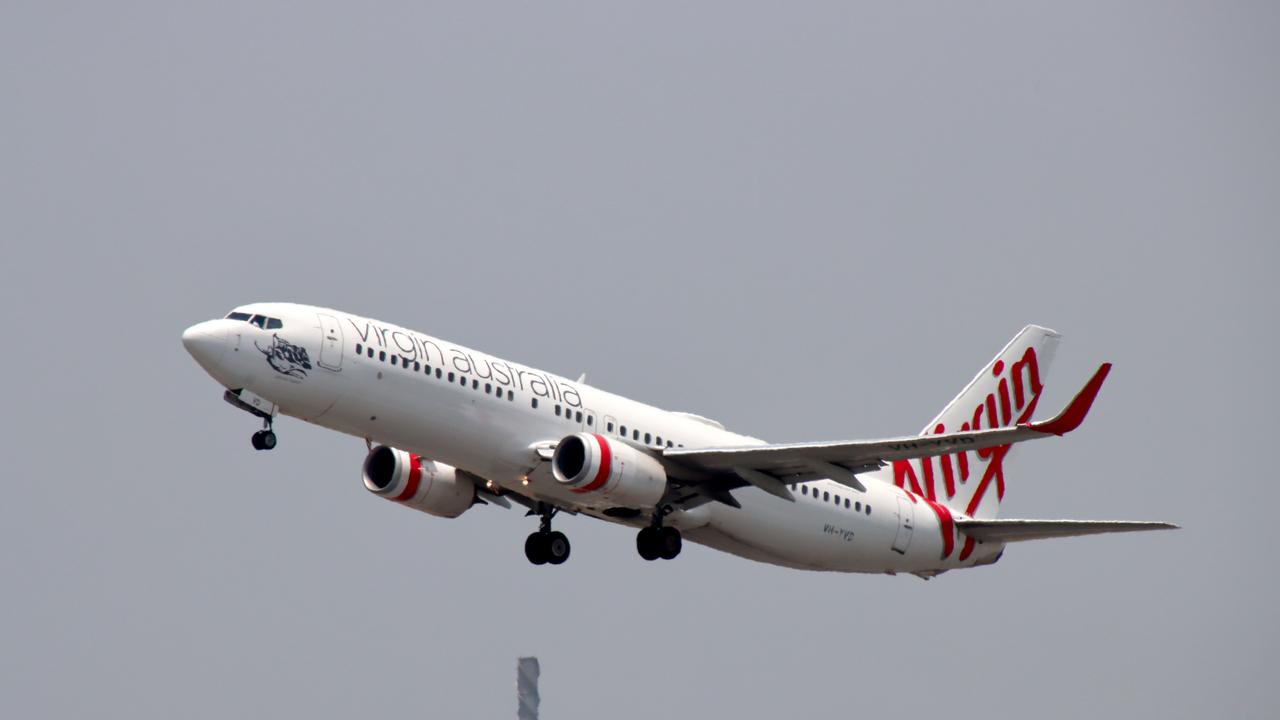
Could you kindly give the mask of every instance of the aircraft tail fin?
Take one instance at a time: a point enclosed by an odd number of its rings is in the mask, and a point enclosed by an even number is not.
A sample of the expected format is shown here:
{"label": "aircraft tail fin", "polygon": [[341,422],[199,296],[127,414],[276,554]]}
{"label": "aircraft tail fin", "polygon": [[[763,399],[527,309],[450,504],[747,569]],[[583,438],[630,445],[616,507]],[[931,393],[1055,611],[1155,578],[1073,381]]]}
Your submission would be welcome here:
{"label": "aircraft tail fin", "polygon": [[[1042,395],[1050,364],[1056,352],[1060,337],[1057,332],[1037,325],[1028,325],[1021,330],[943,409],[922,431],[921,435],[1005,427],[1030,422]],[[901,487],[920,488],[928,500],[946,506],[957,514],[975,518],[995,518],[1005,491],[1004,462],[1013,446],[1002,446],[969,452],[960,452],[931,458],[895,461],[892,469],[894,483]]]}

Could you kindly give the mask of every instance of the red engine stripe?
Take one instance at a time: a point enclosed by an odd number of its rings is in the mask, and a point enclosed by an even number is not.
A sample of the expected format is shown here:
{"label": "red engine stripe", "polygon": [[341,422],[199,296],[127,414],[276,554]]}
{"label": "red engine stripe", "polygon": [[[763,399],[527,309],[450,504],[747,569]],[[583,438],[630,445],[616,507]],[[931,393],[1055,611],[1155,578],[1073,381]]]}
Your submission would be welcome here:
{"label": "red engine stripe", "polygon": [[587,485],[575,491],[582,493],[594,491],[600,489],[606,483],[611,472],[611,454],[609,445],[606,439],[595,433],[593,436],[596,440],[600,450],[600,464],[599,469],[594,479]]}
{"label": "red engine stripe", "polygon": [[418,490],[421,477],[421,457],[415,454],[410,454],[410,462],[409,475],[405,490],[392,500],[402,502],[412,498]]}

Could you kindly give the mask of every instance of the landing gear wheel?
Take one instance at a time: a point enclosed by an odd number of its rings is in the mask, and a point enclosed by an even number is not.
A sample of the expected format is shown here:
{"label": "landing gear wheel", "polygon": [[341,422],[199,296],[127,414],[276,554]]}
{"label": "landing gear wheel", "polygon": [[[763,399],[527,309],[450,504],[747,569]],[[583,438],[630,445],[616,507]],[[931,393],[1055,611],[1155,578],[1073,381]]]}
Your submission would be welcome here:
{"label": "landing gear wheel", "polygon": [[534,510],[530,510],[530,515],[540,515],[540,529],[527,537],[525,545],[525,553],[530,562],[536,565],[549,564],[558,565],[563,563],[569,558],[571,549],[568,538],[562,533],[551,529],[552,518],[560,511],[555,506],[539,502]]}
{"label": "landing gear wheel", "polygon": [[255,450],[270,450],[277,446],[277,438],[273,431],[269,430],[261,430],[254,433],[251,438],[251,444]]}
{"label": "landing gear wheel", "polygon": [[563,563],[569,558],[571,549],[568,538],[561,532],[556,531],[548,534],[544,543],[547,550],[547,562],[554,565],[558,565]]}
{"label": "landing gear wheel", "polygon": [[550,559],[550,551],[548,539],[548,534],[540,532],[536,532],[529,535],[525,544],[525,553],[528,560],[535,565],[542,565],[547,563]]}
{"label": "landing gear wheel", "polygon": [[638,532],[636,539],[636,544],[637,550],[640,556],[647,561],[657,560],[660,556],[657,539],[657,535],[660,529],[652,527],[645,527]]}
{"label": "landing gear wheel", "polygon": [[656,548],[660,557],[665,560],[671,560],[678,556],[682,548],[682,538],[680,533],[675,527],[663,527],[656,529],[655,540]]}

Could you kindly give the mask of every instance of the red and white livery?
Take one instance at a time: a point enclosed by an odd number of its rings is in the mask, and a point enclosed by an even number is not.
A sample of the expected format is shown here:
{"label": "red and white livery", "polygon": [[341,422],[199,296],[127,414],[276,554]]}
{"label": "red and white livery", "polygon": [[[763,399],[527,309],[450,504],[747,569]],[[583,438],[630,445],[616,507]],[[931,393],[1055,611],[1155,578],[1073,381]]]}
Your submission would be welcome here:
{"label": "red and white livery", "polygon": [[526,540],[525,553],[534,564],[561,564],[570,556],[569,538],[551,527],[557,512],[577,513],[637,528],[637,552],[647,560],[676,558],[686,540],[758,561],[800,569],[852,572],[909,573],[928,578],[948,570],[994,563],[1009,542],[1110,532],[1174,528],[1160,522],[1001,519],[997,516],[1007,488],[1005,462],[1016,443],[1067,434],[1082,424],[1112,366],[1103,363],[1064,410],[1047,420],[1035,420],[1059,334],[1033,324],[1020,331],[918,435],[874,440],[777,444],[730,432],[717,422],[694,414],[661,410],[576,381],[510,362],[404,328],[330,309],[286,303],[254,303],[185,330],[182,342],[193,357],[223,387],[227,402],[263,420],[251,443],[259,451],[275,448],[274,419],[284,414],[367,440],[370,449],[363,463],[363,482],[370,493],[432,515],[454,518],[476,505],[524,506],[540,517],[540,528]]}

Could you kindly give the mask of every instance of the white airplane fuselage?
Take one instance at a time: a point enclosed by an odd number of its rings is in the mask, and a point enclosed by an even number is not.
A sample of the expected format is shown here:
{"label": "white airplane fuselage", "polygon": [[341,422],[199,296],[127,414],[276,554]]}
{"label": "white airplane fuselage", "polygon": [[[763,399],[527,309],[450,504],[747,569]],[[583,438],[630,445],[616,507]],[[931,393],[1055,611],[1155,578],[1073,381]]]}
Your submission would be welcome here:
{"label": "white airplane fuselage", "polygon": [[[578,432],[599,433],[652,454],[664,447],[695,448],[758,445],[764,441],[727,431],[709,420],[646,405],[576,381],[514,363],[394,325],[325,308],[283,303],[259,303],[236,308],[245,314],[278,320],[279,327],[269,328],[241,319],[210,320],[187,329],[183,343],[212,378],[267,414],[283,414],[462,469],[511,493],[637,529],[649,524],[653,507],[622,515],[575,492],[544,471],[537,450]],[[685,539],[749,559],[794,568],[847,572],[935,574],[949,569],[993,563],[1003,550],[1003,543],[981,543],[963,559],[945,549],[938,517],[881,474],[862,474],[865,493],[830,479],[793,484],[794,503],[750,487],[733,491],[740,508],[714,501],[671,513],[664,522],[680,530]]]}

